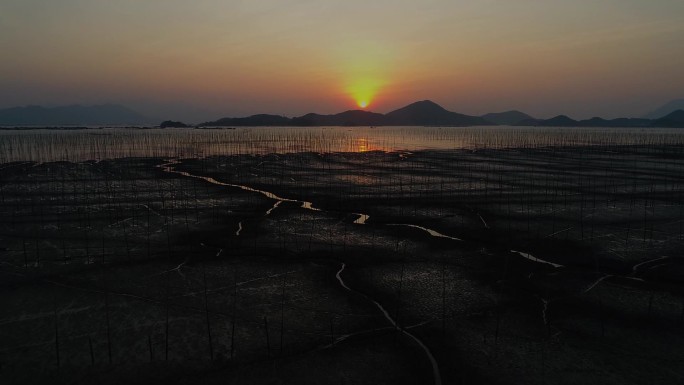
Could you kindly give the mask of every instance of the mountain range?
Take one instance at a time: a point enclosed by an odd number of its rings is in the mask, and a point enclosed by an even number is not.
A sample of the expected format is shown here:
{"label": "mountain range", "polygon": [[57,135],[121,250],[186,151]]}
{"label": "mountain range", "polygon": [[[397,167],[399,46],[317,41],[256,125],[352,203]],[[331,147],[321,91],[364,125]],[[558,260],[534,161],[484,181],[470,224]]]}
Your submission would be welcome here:
{"label": "mountain range", "polygon": [[226,118],[200,124],[199,127],[234,126],[326,126],[431,126],[435,125],[446,126],[482,126],[492,124],[480,117],[460,114],[446,110],[437,104],[428,100],[414,103],[386,114],[360,110],[351,110],[332,115],[324,115],[312,113],[292,118],[275,115],[255,115],[244,118]]}
{"label": "mountain range", "polygon": [[510,111],[498,113],[491,113],[483,115],[482,114],[482,118],[489,122],[493,123],[497,125],[514,125],[522,121],[526,120],[535,119],[529,115],[519,111],[514,110]]}
{"label": "mountain range", "polygon": [[[452,112],[429,100],[422,100],[385,114],[361,110],[352,110],[330,115],[311,113],[292,118],[278,115],[262,114],[236,118],[224,118],[199,124],[197,127],[256,126],[447,126],[453,127],[493,125],[570,127],[684,127],[684,108],[673,111],[668,109],[679,104],[675,100],[662,108],[669,113],[650,118],[620,118],[609,120],[597,117],[584,120],[575,120],[562,114],[550,119],[537,119],[517,110],[474,116]],[[48,108],[39,106],[31,106],[0,109],[0,126],[36,126],[40,127],[61,126],[89,126],[154,125],[153,121],[141,114],[122,106],[112,104],[95,106],[72,106]],[[173,127],[185,125],[177,121],[165,121],[163,127]]]}
{"label": "mountain range", "polygon": [[428,126],[436,125],[445,126],[466,126],[491,125],[492,123],[480,117],[465,115],[449,111],[431,101],[424,101],[416,102],[387,114],[383,114],[361,110],[351,110],[336,114],[326,115],[311,113],[298,117],[291,118],[275,115],[256,115],[244,118],[224,118],[216,121],[201,123],[199,127],[214,126],[333,126],[379,126],[400,125],[413,126],[417,125]]}
{"label": "mountain range", "polygon": [[644,119],[658,119],[678,110],[684,110],[684,99],[680,99],[676,100],[673,100],[660,107],[649,113],[643,116]]}
{"label": "mountain range", "polygon": [[471,116],[449,111],[429,100],[424,100],[409,105],[386,114],[382,114],[360,110],[353,110],[331,115],[323,115],[311,113],[298,117],[290,118],[277,115],[256,115],[240,118],[225,118],[215,121],[202,123],[197,127],[254,126],[450,126],[454,127],[467,126],[500,125],[523,126],[567,127],[684,127],[684,120],[681,115],[684,111],[678,110],[656,119],[632,118],[620,118],[609,120],[597,117],[585,120],[575,120],[563,114],[550,119],[537,119],[519,111],[509,111],[498,113],[492,113],[481,116]]}
{"label": "mountain range", "polygon": [[619,118],[608,120],[599,117],[583,120],[574,120],[564,115],[560,115],[550,119],[526,119],[513,124],[517,126],[532,126],[555,127],[636,127],[669,127],[684,128],[684,110],[681,109],[656,119],[634,118]]}
{"label": "mountain range", "polygon": [[86,106],[76,105],[72,106],[56,107],[51,108],[39,106],[31,106],[0,109],[0,126],[72,126],[76,125],[85,126],[114,125],[141,125],[153,123],[148,118],[128,108],[117,105],[108,105]]}

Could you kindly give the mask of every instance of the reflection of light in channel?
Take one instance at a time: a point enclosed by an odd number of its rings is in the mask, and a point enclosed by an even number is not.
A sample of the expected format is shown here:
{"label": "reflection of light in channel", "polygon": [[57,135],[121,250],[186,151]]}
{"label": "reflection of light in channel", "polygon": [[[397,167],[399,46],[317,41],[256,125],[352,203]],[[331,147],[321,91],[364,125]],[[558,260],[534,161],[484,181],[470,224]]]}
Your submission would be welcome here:
{"label": "reflection of light in channel", "polygon": [[365,152],[369,150],[368,145],[368,140],[365,138],[359,138],[357,141],[357,152]]}

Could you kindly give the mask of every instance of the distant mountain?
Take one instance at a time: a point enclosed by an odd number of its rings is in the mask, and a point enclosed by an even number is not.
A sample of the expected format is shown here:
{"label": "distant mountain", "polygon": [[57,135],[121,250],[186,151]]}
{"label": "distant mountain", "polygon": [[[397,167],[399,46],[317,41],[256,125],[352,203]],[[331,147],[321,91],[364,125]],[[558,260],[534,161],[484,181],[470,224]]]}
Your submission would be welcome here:
{"label": "distant mountain", "polygon": [[633,118],[618,118],[610,120],[599,118],[591,118],[593,119],[583,120],[579,122],[579,125],[585,127],[649,127],[653,125],[651,120],[647,119]]}
{"label": "distant mountain", "polygon": [[264,114],[251,116],[242,118],[223,118],[216,121],[202,123],[198,126],[202,127],[213,126],[317,126],[371,126],[384,124],[384,115],[376,113],[359,110],[351,110],[345,112],[333,115],[326,115],[311,113],[299,117],[291,118],[275,115],[268,115]]}
{"label": "distant mountain", "polygon": [[564,115],[560,115],[550,119],[529,119],[518,122],[515,126],[530,126],[553,127],[607,127],[618,128],[641,127],[681,127],[683,123],[679,122],[680,116],[673,113],[669,119],[664,118],[657,120],[634,118],[620,118],[609,120],[604,119],[599,117],[595,117],[590,119],[577,121]]}
{"label": "distant mountain", "polygon": [[653,123],[654,126],[663,127],[673,127],[684,128],[684,109],[679,109],[661,118],[654,120]]}
{"label": "distant mountain", "polygon": [[247,117],[239,118],[223,118],[216,121],[202,123],[197,126],[271,126],[287,126],[291,125],[291,119],[279,115],[259,114]]}
{"label": "distant mountain", "polygon": [[573,119],[572,119],[565,115],[559,115],[555,117],[547,120],[544,122],[550,126],[559,127],[567,126],[568,127],[577,126],[579,122]]}
{"label": "distant mountain", "polygon": [[557,127],[573,127],[579,126],[579,122],[564,115],[559,115],[553,118],[544,120],[545,119],[527,119],[520,121],[513,125],[520,126],[534,126]]}
{"label": "distant mountain", "polygon": [[385,115],[387,124],[392,125],[405,125],[412,126],[416,125],[429,126],[469,126],[486,125],[490,123],[480,117],[470,116],[449,111],[437,104],[428,100],[413,103],[407,106],[391,112]]}
{"label": "distant mountain", "polygon": [[386,114],[382,114],[360,110],[353,110],[331,115],[326,115],[311,113],[298,117],[290,118],[277,115],[268,115],[264,114],[241,118],[226,118],[200,124],[199,127],[246,126],[387,126],[391,125],[402,126],[475,126],[496,124],[501,125],[558,127],[684,127],[683,109],[679,110],[655,120],[634,118],[620,118],[608,120],[599,117],[578,121],[564,115],[559,115],[550,119],[536,119],[519,111],[510,111],[499,113],[486,114],[481,117],[471,116],[452,112],[429,100],[416,102]]}
{"label": "distant mountain", "polygon": [[291,120],[292,125],[299,126],[375,126],[384,125],[385,121],[385,116],[381,114],[360,110],[352,110],[333,115],[323,115],[311,113]]}
{"label": "distant mountain", "polygon": [[168,120],[161,123],[160,123],[159,127],[162,128],[187,128],[191,126],[179,121],[174,121]]}
{"label": "distant mountain", "polygon": [[488,122],[498,125],[514,125],[522,121],[535,119],[532,116],[516,110],[497,113],[490,113],[480,116]]}
{"label": "distant mountain", "polygon": [[258,115],[242,118],[225,118],[210,122],[200,123],[199,127],[216,126],[386,126],[390,125],[409,126],[470,126],[491,124],[480,117],[470,116],[448,111],[437,104],[427,100],[412,104],[384,115],[383,114],[360,110],[352,110],[332,115],[325,115],[310,113],[299,117],[291,118],[274,115]]}
{"label": "distant mountain", "polygon": [[115,105],[81,106],[80,105],[49,108],[38,106],[31,106],[0,109],[0,126],[66,126],[75,125],[86,126],[119,125],[142,125],[151,123],[149,119],[138,113],[123,106]]}
{"label": "distant mountain", "polygon": [[684,109],[684,99],[679,99],[671,101],[655,110],[645,115],[643,118],[648,119],[659,119],[675,111]]}

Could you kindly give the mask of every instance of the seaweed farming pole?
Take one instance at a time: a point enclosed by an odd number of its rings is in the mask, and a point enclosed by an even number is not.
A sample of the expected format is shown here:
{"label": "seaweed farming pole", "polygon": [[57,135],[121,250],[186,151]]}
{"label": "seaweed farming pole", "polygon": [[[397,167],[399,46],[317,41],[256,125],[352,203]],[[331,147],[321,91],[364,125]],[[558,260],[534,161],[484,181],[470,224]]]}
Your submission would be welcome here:
{"label": "seaweed farming pole", "polygon": [[206,266],[203,265],[203,279],[204,291],[205,309],[205,313],[207,330],[208,340],[208,344],[210,356],[210,360],[213,361],[214,359],[213,341],[212,340],[211,327],[209,307],[208,296],[208,291],[206,273]]}
{"label": "seaweed farming pole", "polygon": [[280,356],[282,356],[284,348],[284,313],[285,305],[284,307],[286,292],[286,284],[287,274],[284,274],[283,277],[282,289],[281,300],[281,314],[280,337]]}
{"label": "seaweed farming pole", "polygon": [[235,347],[235,333],[237,318],[237,307],[238,293],[237,274],[236,269],[234,264],[233,267],[233,278],[234,280],[233,295],[231,327],[231,336],[230,357],[232,361],[234,357]]}
{"label": "seaweed farming pole", "polygon": [[147,216],[146,235],[147,257],[149,260],[151,253],[151,243],[150,239],[151,235],[150,223],[151,207],[151,202],[148,201],[147,206]]}
{"label": "seaweed farming pole", "polygon": [[88,338],[89,350],[91,362],[91,366],[94,366],[95,361],[94,354],[93,346],[92,342],[92,338],[89,334]]}
{"label": "seaweed farming pole", "polygon": [[334,346],[335,344],[335,339],[334,326],[334,322],[335,318],[334,316],[330,318],[330,332],[331,342],[331,346]]}
{"label": "seaweed farming pole", "polygon": [[165,286],[166,291],[165,302],[165,361],[168,361],[169,357],[169,321],[170,301],[169,272],[166,272],[165,277]]}
{"label": "seaweed farming pole", "polygon": [[148,334],[147,338],[149,354],[150,363],[152,363],[154,361],[154,357],[153,348],[152,339],[151,335]]}
{"label": "seaweed farming pole", "polygon": [[263,321],[264,319],[264,324],[265,336],[267,351],[267,357],[270,358],[271,354],[270,342],[269,333],[268,321],[267,316],[264,316]]}
{"label": "seaweed farming pole", "polygon": [[445,342],[446,326],[446,259],[444,255],[442,258],[442,270],[441,274],[442,288],[442,341]]}
{"label": "seaweed farming pole", "polygon": [[54,320],[55,342],[55,347],[56,359],[57,367],[59,368],[61,363],[60,360],[60,346],[59,342],[60,342],[59,336],[58,315],[57,306],[56,293],[53,297],[53,314]]}
{"label": "seaweed farming pole", "polygon": [[405,271],[406,247],[406,243],[404,243],[404,247],[402,255],[402,261],[401,268],[400,277],[397,295],[397,302],[395,311],[394,324],[396,332],[395,337],[399,335],[400,328],[399,323],[400,315],[402,304],[402,293],[403,283]]}
{"label": "seaweed farming pole", "polygon": [[[108,356],[108,361],[111,366],[112,363],[112,349],[111,332],[110,317],[109,294],[108,280],[105,276],[105,305],[106,327],[107,342]],[[104,269],[104,264],[103,267]]]}

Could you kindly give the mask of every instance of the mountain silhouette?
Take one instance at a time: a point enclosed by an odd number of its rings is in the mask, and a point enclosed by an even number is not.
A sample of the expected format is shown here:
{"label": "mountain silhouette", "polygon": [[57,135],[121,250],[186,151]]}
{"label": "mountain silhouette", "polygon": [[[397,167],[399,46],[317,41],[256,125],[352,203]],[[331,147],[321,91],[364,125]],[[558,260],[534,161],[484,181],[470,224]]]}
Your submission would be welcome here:
{"label": "mountain silhouette", "polygon": [[514,125],[522,121],[527,120],[531,120],[535,119],[531,116],[522,112],[514,110],[504,112],[496,113],[490,113],[480,116],[487,121],[497,125]]}
{"label": "mountain silhouette", "polygon": [[223,118],[213,122],[202,123],[198,126],[287,126],[291,125],[291,119],[280,115],[260,114],[239,118]]}
{"label": "mountain silhouette", "polygon": [[660,107],[653,111],[645,115],[643,118],[648,119],[652,119],[656,120],[661,118],[678,110],[684,110],[684,99],[679,99],[677,100],[673,100]]}
{"label": "mountain silhouette", "polygon": [[29,106],[0,109],[0,126],[61,126],[80,125],[84,126],[103,125],[142,125],[152,123],[149,119],[138,113],[125,107],[117,105],[109,105],[87,106],[74,105],[61,107],[48,108],[40,106]]}
{"label": "mountain silhouette", "polygon": [[384,125],[385,121],[385,116],[381,114],[360,110],[350,110],[348,111],[333,115],[322,115],[313,113],[307,114],[301,117],[293,118],[291,121],[292,125],[299,126],[323,126],[327,125],[334,126],[375,126]]}
{"label": "mountain silhouette", "polygon": [[551,126],[577,126],[579,122],[573,119],[572,119],[565,115],[559,115],[557,116],[552,118],[546,121],[547,124]]}
{"label": "mountain silhouette", "polygon": [[660,127],[675,127],[684,128],[684,109],[679,109],[661,118],[654,120],[653,125]]}
{"label": "mountain silhouette", "polygon": [[560,115],[550,119],[529,119],[518,122],[515,126],[530,126],[553,127],[593,127],[630,128],[665,127],[684,127],[684,119],[682,110],[678,110],[664,117],[655,120],[639,118],[618,118],[609,120],[598,117],[585,120],[576,121],[564,115]]}
{"label": "mountain silhouette", "polygon": [[431,126],[465,126],[488,125],[490,123],[480,117],[470,116],[449,111],[437,104],[428,100],[413,103],[407,106],[391,112],[385,115],[388,125]]}
{"label": "mountain silhouette", "polygon": [[653,125],[652,121],[648,119],[632,118],[619,118],[608,120],[600,118],[593,118],[588,120],[583,120],[579,122],[580,126],[589,127],[648,127]]}
{"label": "mountain silhouette", "polygon": [[560,127],[566,127],[579,126],[579,122],[564,115],[559,115],[550,119],[526,119],[518,122],[514,125],[519,126],[537,126]]}
{"label": "mountain silhouette", "polygon": [[188,128],[192,126],[190,126],[184,123],[179,121],[174,121],[168,120],[161,123],[160,123],[159,127],[162,128]]}
{"label": "mountain silhouette", "polygon": [[[576,127],[684,127],[684,108],[677,109],[654,119],[636,118],[620,118],[608,120],[598,117],[579,121],[562,114],[550,119],[536,119],[516,110],[489,114],[479,117],[452,112],[429,100],[423,100],[384,114],[361,110],[351,110],[335,114],[327,115],[312,113],[293,118],[269,114],[261,114],[237,118],[224,118],[210,122],[202,123],[197,127],[254,126],[447,126],[513,125],[518,126]],[[36,126],[40,127],[148,125],[153,124],[148,118],[126,107],[111,104],[95,106],[71,106],[48,108],[40,106],[29,106],[0,109],[0,126]],[[179,122],[165,121],[164,126],[179,126]]]}
{"label": "mountain silhouette", "polygon": [[387,126],[391,125],[404,126],[466,126],[487,125],[492,124],[481,118],[452,112],[447,110],[435,103],[427,100],[414,103],[384,115],[379,113],[360,110],[351,110],[331,115],[326,115],[311,113],[298,117],[290,118],[273,115],[258,115],[242,118],[224,118],[216,121],[201,123],[198,127],[217,126]]}

